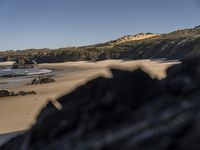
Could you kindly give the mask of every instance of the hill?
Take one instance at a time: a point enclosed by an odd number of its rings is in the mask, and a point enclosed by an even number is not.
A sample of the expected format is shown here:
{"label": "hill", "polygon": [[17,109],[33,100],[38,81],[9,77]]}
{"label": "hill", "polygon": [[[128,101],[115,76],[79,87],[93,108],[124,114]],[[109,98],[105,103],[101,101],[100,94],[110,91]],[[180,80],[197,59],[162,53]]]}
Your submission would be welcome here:
{"label": "hill", "polygon": [[191,56],[195,55],[200,55],[200,27],[198,26],[191,29],[178,30],[170,33],[164,34],[142,33],[135,35],[131,35],[125,36],[115,40],[104,43],[80,47],[70,47],[55,49],[32,49],[13,51],[0,52],[0,61],[8,61],[16,59],[16,57],[21,56],[27,57],[40,63],[60,62],[71,61],[78,61],[82,60],[91,61],[96,61],[110,59],[155,59],[159,58],[174,59],[180,59]]}

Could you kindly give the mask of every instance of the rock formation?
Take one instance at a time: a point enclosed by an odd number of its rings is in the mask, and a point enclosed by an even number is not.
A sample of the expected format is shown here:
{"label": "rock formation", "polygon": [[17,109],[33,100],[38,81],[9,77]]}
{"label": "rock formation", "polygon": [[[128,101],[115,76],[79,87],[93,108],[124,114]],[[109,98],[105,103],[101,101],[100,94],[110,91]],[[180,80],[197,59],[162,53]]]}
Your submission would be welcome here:
{"label": "rock formation", "polygon": [[55,82],[55,79],[51,78],[53,77],[45,76],[40,76],[38,77],[33,79],[31,83],[33,85],[38,84],[42,84]]}
{"label": "rock formation", "polygon": [[11,91],[6,89],[0,89],[0,97],[14,96],[15,95],[14,92]]}
{"label": "rock formation", "polygon": [[36,64],[36,62],[33,62],[35,61],[29,59],[25,57],[18,57],[15,61],[15,62],[12,67],[14,69],[27,69],[34,68]]}
{"label": "rock formation", "polygon": [[0,148],[2,150],[92,150],[180,150],[200,150],[199,142],[200,138],[200,79],[200,58],[182,60],[182,64],[178,64],[168,69],[166,79],[161,80],[153,79],[146,73],[139,69],[132,72],[112,69],[113,78],[108,78],[99,77],[78,88],[69,94],[58,98],[57,103],[61,106],[58,110],[50,101],[47,106],[43,109],[37,119],[37,123],[27,132],[11,140]]}
{"label": "rock formation", "polygon": [[16,93],[15,92],[14,96],[23,96],[27,95],[38,94],[34,91],[20,91]]}
{"label": "rock formation", "polygon": [[20,91],[16,93],[7,89],[0,89],[0,97],[4,97],[15,96],[23,96],[31,94],[38,94],[34,91]]}

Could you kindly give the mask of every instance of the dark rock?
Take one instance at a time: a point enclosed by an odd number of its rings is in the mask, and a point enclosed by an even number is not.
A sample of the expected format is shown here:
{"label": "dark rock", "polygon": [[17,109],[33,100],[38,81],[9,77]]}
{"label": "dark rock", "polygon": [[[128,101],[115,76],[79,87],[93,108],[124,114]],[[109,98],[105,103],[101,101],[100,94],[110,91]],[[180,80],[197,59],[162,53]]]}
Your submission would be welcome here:
{"label": "dark rock", "polygon": [[5,89],[0,89],[0,97],[16,96],[23,96],[33,94],[38,94],[34,91],[27,91],[29,92],[24,91],[20,91],[16,93],[12,91]]}
{"label": "dark rock", "polygon": [[15,96],[23,96],[33,94],[38,94],[34,91],[27,91],[29,92],[24,91],[20,91],[16,93]]}
{"label": "dark rock", "polygon": [[200,79],[199,81],[200,73],[200,61],[199,57],[195,57],[197,58],[194,58],[182,60],[182,65],[175,65],[167,70],[167,75],[166,84],[171,91],[172,92],[176,93],[181,95],[190,93],[196,90],[199,90],[200,86]]}
{"label": "dark rock", "polygon": [[6,89],[0,89],[0,97],[14,96],[14,92],[11,91]]}
{"label": "dark rock", "polygon": [[55,79],[51,78],[53,77],[44,76],[40,76],[38,77],[33,79],[31,83],[32,85],[39,84],[50,83],[55,82]]}
{"label": "dark rock", "polygon": [[37,63],[32,60],[27,59],[29,58],[23,57],[18,57],[15,61],[15,62],[12,67],[14,69],[27,69],[34,68],[36,64]]}
{"label": "dark rock", "polygon": [[112,71],[113,77],[109,79],[101,77],[97,78],[78,88],[69,94],[61,97],[57,101],[63,108],[58,110],[50,101],[47,106],[43,109],[37,119],[37,123],[28,131],[24,134],[12,140],[0,148],[2,150],[92,150],[180,150],[199,150],[200,132],[200,85],[199,78],[200,58],[195,58],[191,60],[183,60],[182,64],[176,65],[168,69],[167,74],[167,78],[162,80],[152,79],[149,75],[138,69],[132,72],[113,69]]}

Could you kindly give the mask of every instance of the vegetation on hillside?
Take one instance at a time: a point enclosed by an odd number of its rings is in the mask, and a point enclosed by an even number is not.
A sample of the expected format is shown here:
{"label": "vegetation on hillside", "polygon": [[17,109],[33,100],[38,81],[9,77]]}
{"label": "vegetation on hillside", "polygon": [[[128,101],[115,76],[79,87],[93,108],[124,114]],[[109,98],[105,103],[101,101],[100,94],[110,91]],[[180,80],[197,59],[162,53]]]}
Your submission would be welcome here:
{"label": "vegetation on hillside", "polygon": [[185,57],[189,57],[193,55],[200,55],[200,26],[191,29],[180,30],[166,34],[161,34],[161,35],[139,40],[129,40],[127,41],[120,38],[121,42],[116,42],[120,40],[119,39],[107,42],[94,45],[79,47],[70,47],[55,49],[46,49],[48,48],[40,49],[32,49],[13,51],[0,52],[0,61],[8,61],[17,59],[17,57],[22,56],[26,57],[30,59],[34,60],[39,63],[63,62],[70,61],[78,61],[82,60],[89,61],[96,61],[110,59],[154,59],[158,58],[175,59],[181,59]]}

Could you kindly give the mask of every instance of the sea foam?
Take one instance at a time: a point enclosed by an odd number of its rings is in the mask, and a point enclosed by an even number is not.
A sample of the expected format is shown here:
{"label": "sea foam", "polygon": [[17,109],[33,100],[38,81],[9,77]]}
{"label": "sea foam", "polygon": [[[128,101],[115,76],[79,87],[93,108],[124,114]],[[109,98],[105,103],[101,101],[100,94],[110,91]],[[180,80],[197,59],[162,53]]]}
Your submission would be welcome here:
{"label": "sea foam", "polygon": [[35,75],[49,73],[53,72],[52,71],[47,69],[40,69],[36,68],[30,69],[14,69],[7,68],[3,69],[0,69],[0,77],[5,76],[22,76]]}

